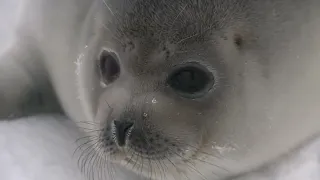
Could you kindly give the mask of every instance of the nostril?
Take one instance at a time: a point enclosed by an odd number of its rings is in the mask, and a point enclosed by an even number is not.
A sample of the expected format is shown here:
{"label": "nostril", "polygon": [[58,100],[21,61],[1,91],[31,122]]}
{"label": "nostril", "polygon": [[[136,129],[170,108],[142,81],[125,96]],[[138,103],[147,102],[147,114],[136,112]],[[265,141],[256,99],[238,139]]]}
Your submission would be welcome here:
{"label": "nostril", "polygon": [[124,146],[125,144],[125,142],[129,134],[132,129],[134,124],[133,122],[125,121],[114,121],[115,132],[115,137],[117,142],[119,146]]}

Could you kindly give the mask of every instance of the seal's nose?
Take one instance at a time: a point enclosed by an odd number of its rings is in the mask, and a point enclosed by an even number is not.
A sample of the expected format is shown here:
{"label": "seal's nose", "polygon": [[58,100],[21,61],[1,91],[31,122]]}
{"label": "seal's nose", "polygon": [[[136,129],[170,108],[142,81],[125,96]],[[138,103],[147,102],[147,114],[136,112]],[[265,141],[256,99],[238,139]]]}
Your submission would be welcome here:
{"label": "seal's nose", "polygon": [[134,124],[133,122],[125,121],[120,121],[116,120],[114,121],[115,133],[115,138],[116,142],[120,147],[124,146],[127,138],[132,130]]}

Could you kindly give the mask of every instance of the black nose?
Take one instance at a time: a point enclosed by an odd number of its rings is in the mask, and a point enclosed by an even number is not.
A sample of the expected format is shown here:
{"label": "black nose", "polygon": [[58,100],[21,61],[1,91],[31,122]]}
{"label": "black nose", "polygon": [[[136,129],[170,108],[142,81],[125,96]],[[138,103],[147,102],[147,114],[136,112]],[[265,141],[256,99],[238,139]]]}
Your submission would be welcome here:
{"label": "black nose", "polygon": [[133,122],[125,121],[114,121],[115,128],[115,132],[116,140],[119,146],[124,146],[125,144],[125,142],[128,136],[128,133],[132,128],[134,124]]}

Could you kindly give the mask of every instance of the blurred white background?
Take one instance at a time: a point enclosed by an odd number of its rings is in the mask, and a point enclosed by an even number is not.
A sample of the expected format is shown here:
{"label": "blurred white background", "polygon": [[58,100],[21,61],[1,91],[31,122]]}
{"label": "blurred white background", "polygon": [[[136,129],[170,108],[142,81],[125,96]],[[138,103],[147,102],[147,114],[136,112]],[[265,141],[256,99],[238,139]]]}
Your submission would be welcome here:
{"label": "blurred white background", "polygon": [[[0,120],[0,180],[84,180],[76,164],[77,158],[72,155],[76,147],[75,140],[79,138],[78,131],[72,123],[61,118],[45,117],[32,117],[34,118],[23,119],[9,122]],[[13,37],[13,26],[15,25],[19,2],[24,0],[0,0],[0,53],[3,52],[4,46],[5,48]]]}
{"label": "blurred white background", "polygon": [[17,14],[19,2],[22,0],[0,0],[0,49],[4,49],[3,48],[5,44],[7,44],[12,37],[12,29],[15,23],[16,16]]}

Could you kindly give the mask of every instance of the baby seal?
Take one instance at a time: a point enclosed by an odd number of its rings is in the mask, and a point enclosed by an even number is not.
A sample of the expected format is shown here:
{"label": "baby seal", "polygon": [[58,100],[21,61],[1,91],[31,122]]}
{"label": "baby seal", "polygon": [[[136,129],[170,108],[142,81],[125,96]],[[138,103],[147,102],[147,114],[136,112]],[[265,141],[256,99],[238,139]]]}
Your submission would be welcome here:
{"label": "baby seal", "polygon": [[1,116],[6,117],[10,115],[21,116],[43,113],[64,112],[86,132],[90,150],[84,148],[85,158],[83,163],[102,173],[110,174],[111,169],[105,164],[116,164],[148,179],[190,179],[194,180],[207,179],[219,180],[252,169],[280,156],[301,142],[320,131],[320,96],[319,59],[320,35],[320,0],[296,1],[292,0],[136,0],[26,0],[22,4],[15,42],[3,55],[1,62],[10,62],[1,66],[1,75],[0,90],[3,96]]}

